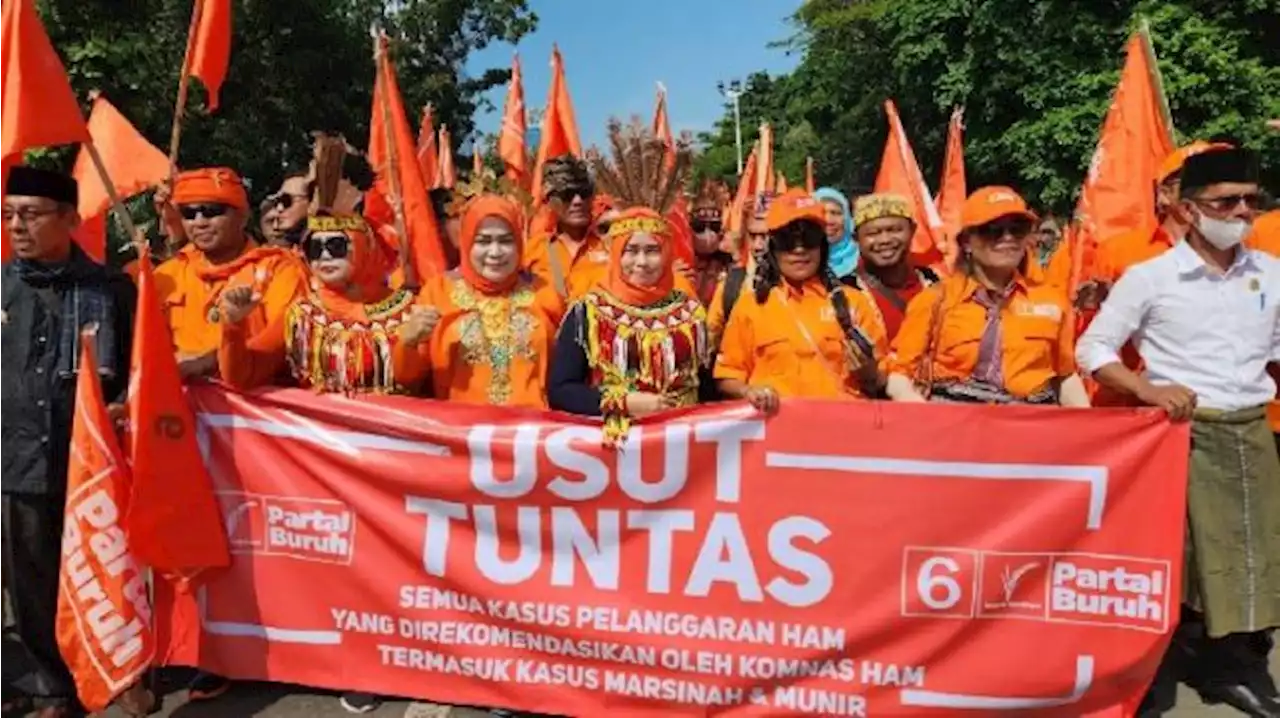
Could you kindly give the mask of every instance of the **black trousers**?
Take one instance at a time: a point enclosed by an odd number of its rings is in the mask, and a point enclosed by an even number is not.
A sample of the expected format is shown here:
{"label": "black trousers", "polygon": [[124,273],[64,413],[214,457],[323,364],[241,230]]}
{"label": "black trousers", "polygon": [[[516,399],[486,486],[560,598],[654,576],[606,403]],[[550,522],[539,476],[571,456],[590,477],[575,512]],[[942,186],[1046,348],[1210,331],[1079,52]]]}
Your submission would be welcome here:
{"label": "black trousers", "polygon": [[19,494],[4,494],[3,499],[3,568],[4,590],[8,597],[14,625],[12,632],[6,627],[4,641],[4,679],[6,691],[12,689],[45,704],[74,703],[74,683],[60,655],[55,632],[64,505],[63,497]]}

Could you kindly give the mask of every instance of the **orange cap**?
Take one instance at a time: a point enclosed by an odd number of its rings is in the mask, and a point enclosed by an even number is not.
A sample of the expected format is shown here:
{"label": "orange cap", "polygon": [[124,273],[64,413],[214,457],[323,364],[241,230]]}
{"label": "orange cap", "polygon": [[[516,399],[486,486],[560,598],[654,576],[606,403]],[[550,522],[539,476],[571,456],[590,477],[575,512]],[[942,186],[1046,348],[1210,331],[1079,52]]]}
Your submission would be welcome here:
{"label": "orange cap", "polygon": [[794,222],[801,221],[809,221],[821,226],[825,226],[825,210],[821,202],[802,190],[790,190],[775,198],[770,204],[765,216],[767,231],[774,232]]}
{"label": "orange cap", "polygon": [[979,189],[972,193],[963,204],[961,213],[962,229],[967,230],[987,223],[1004,216],[1015,215],[1026,217],[1035,222],[1039,217],[1029,209],[1024,199],[1012,188],[1005,186],[987,186]]}
{"label": "orange cap", "polygon": [[172,199],[173,204],[177,205],[201,203],[207,202],[224,204],[244,210],[248,209],[247,193],[240,177],[234,170],[224,167],[212,167],[181,172],[175,177]]}
{"label": "orange cap", "polygon": [[1162,161],[1157,174],[1157,183],[1162,183],[1172,175],[1178,173],[1182,170],[1186,160],[1190,157],[1209,150],[1224,149],[1232,149],[1232,145],[1225,143],[1217,142],[1213,143],[1197,140],[1175,150]]}

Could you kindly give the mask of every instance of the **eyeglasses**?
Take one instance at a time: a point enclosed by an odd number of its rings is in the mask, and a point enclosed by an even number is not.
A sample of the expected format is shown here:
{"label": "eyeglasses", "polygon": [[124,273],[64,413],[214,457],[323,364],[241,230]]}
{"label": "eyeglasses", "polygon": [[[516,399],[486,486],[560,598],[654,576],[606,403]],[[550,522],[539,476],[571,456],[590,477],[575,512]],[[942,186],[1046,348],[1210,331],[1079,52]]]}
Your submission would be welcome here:
{"label": "eyeglasses", "polygon": [[327,236],[308,237],[303,244],[303,252],[308,261],[313,262],[321,259],[326,254],[333,259],[339,260],[347,257],[351,246],[350,239],[344,235],[331,235]]}
{"label": "eyeglasses", "polygon": [[978,237],[987,241],[995,241],[1009,234],[1015,238],[1020,239],[1027,237],[1033,231],[1033,223],[1025,219],[1015,219],[1011,220],[997,220],[980,226],[971,231]]}
{"label": "eyeglasses", "polygon": [[1210,198],[1193,198],[1193,202],[1219,212],[1228,212],[1233,210],[1243,203],[1248,210],[1255,211],[1261,206],[1261,196],[1256,193],[1249,193]]}
{"label": "eyeglasses", "polygon": [[706,232],[720,233],[722,228],[722,223],[719,221],[713,221],[695,220],[691,222],[691,229],[696,234],[700,234]]}
{"label": "eyeglasses", "polygon": [[566,204],[571,203],[575,197],[580,197],[585,200],[592,199],[592,192],[583,188],[565,188],[547,193],[548,198],[558,200]]}
{"label": "eyeglasses", "polygon": [[290,194],[281,192],[267,198],[267,206],[277,208],[283,210],[287,210],[291,208],[295,202],[309,202],[310,198],[306,195],[302,195]]}
{"label": "eyeglasses", "polygon": [[188,221],[192,221],[202,216],[208,219],[215,219],[223,216],[231,209],[228,205],[216,203],[210,203],[206,204],[192,204],[179,206],[178,210],[183,219]]}
{"label": "eyeglasses", "polygon": [[820,248],[827,241],[824,230],[810,223],[806,222],[801,224],[786,226],[774,233],[771,238],[772,247],[776,251],[785,253],[800,250],[809,251]]}
{"label": "eyeglasses", "polygon": [[55,209],[50,209],[40,210],[29,207],[16,208],[4,207],[2,216],[3,220],[6,224],[10,222],[16,217],[25,223],[47,216],[58,213],[61,210]]}

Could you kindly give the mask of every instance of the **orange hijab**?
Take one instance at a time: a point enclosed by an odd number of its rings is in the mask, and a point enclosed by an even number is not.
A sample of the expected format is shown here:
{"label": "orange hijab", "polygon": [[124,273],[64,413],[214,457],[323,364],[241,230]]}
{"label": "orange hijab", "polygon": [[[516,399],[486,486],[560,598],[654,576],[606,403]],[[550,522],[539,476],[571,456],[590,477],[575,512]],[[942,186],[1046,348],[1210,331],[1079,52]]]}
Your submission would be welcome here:
{"label": "orange hijab", "polygon": [[[674,278],[671,231],[669,223],[658,213],[645,207],[635,207],[623,211],[612,223],[608,234],[610,254],[610,260],[607,279],[600,284],[603,289],[626,304],[636,307],[650,306],[666,298],[674,289]],[[645,287],[634,285],[625,278],[621,264],[623,253],[632,235],[641,232],[652,235],[661,245],[663,266],[662,273],[656,285]]]}
{"label": "orange hijab", "polygon": [[358,300],[350,299],[348,290],[335,290],[314,277],[311,283],[329,318],[341,321],[366,321],[368,316],[364,305],[379,303],[391,294],[387,281],[391,265],[391,257],[361,216],[351,214],[310,216],[307,221],[307,235],[303,241],[307,241],[312,234],[341,232],[349,238],[351,246],[348,257],[353,269],[348,286],[357,290]]}
{"label": "orange hijab", "polygon": [[[459,269],[466,283],[479,292],[490,296],[503,294],[511,290],[520,280],[519,268],[522,264],[524,243],[522,228],[524,224],[521,210],[514,202],[502,196],[491,194],[485,194],[472,199],[465,207],[461,220]],[[484,277],[475,269],[471,257],[476,238],[482,222],[491,216],[504,220],[511,228],[516,240],[516,268],[503,280],[495,282]]]}

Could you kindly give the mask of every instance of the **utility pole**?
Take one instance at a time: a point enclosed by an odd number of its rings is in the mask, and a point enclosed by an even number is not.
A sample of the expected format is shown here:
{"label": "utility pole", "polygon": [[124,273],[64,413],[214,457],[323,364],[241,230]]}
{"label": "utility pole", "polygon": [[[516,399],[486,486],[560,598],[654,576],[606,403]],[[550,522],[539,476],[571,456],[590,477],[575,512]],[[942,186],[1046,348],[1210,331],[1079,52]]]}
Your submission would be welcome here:
{"label": "utility pole", "polygon": [[734,112],[737,170],[739,177],[743,171],[743,149],[740,98],[746,91],[740,80],[734,79],[727,84],[723,81],[717,82],[717,88],[721,95],[732,103]]}

